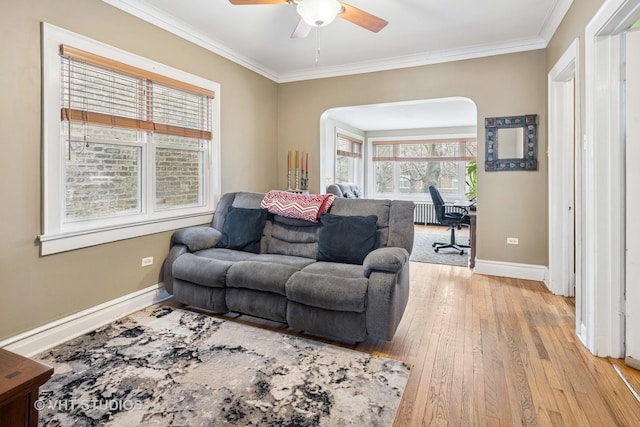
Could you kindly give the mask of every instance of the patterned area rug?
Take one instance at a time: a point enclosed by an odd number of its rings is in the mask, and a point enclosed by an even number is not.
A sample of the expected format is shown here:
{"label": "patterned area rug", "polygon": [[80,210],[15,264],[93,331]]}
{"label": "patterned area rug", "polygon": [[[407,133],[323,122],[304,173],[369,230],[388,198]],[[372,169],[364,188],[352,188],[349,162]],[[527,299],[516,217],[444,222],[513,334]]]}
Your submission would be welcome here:
{"label": "patterned area rug", "polygon": [[179,309],[155,306],[136,313],[90,333],[56,347],[35,357],[55,368],[54,377],[41,388],[37,406],[40,411],[40,423],[49,426],[166,426],[170,425],[207,426],[227,425],[236,426],[334,426],[345,425],[392,426],[409,374],[409,367],[404,363],[301,338],[286,335]]}
{"label": "patterned area rug", "polygon": [[[416,231],[414,235],[414,244],[410,260],[411,261],[452,265],[468,267],[469,248],[464,248],[463,255],[451,248],[440,249],[436,254],[432,245],[435,242],[448,242],[450,239],[450,234],[444,228],[437,231]],[[456,242],[464,244],[468,244],[469,234],[468,229],[456,230]]]}

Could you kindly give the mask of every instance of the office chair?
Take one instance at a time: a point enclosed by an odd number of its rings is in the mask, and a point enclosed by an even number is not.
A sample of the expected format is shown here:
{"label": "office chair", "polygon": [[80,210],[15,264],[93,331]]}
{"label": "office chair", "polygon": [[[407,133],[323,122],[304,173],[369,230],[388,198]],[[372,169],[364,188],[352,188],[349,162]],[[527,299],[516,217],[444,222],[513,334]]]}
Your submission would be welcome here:
{"label": "office chair", "polygon": [[445,212],[445,203],[438,189],[434,186],[430,184],[429,189],[436,214],[436,217],[439,224],[448,226],[450,229],[450,239],[449,243],[444,243],[436,242],[432,244],[436,253],[443,248],[452,248],[459,251],[460,256],[464,254],[464,248],[468,248],[469,245],[456,244],[455,233],[455,228],[460,229],[463,225],[470,226],[470,218],[465,208],[461,208],[464,212]]}

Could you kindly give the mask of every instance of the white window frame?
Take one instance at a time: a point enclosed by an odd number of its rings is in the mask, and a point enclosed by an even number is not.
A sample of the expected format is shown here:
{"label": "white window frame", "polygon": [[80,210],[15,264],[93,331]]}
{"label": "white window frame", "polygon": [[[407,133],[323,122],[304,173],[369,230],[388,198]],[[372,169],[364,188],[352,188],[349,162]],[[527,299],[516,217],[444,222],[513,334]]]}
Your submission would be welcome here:
{"label": "white window frame", "polygon": [[[42,26],[43,96],[43,233],[39,236],[41,256],[175,229],[210,222],[216,203],[220,196],[220,84],[119,49],[43,22]],[[63,168],[65,152],[65,142],[60,134],[60,116],[61,84],[59,47],[62,43],[145,70],[214,91],[216,95],[212,102],[212,138],[209,150],[204,160],[203,205],[193,208],[157,211],[151,215],[144,195],[150,190],[148,185],[141,188],[143,214],[117,216],[87,223],[81,226],[63,224],[64,196]],[[143,164],[142,181],[153,183],[154,169],[150,160]],[[143,146],[143,151],[152,152]]]}
{"label": "white window frame", "polygon": [[[366,160],[367,168],[367,186],[370,190],[368,197],[375,198],[391,198],[401,200],[406,200],[430,202],[431,198],[429,193],[404,193],[400,192],[400,166],[398,162],[394,162],[393,168],[394,174],[394,187],[393,192],[387,192],[381,193],[375,191],[376,187],[375,178],[375,163],[373,159],[374,150],[373,149],[374,142],[396,141],[401,140],[411,141],[428,140],[449,140],[473,138],[477,138],[477,134],[465,133],[460,134],[426,135],[403,137],[394,136],[384,137],[374,137],[368,138],[366,144],[367,150]],[[466,195],[463,193],[452,196],[443,194],[443,198],[448,199],[447,201],[465,199]],[[466,168],[460,165],[460,170],[463,176],[466,177]]]}
{"label": "white window frame", "polygon": [[363,176],[365,153],[365,138],[361,135],[336,127],[334,135],[334,180],[337,184],[337,171],[338,163],[337,159],[338,135],[340,134],[360,141],[361,145],[361,158],[349,158],[349,183],[355,184],[362,188],[363,188]]}

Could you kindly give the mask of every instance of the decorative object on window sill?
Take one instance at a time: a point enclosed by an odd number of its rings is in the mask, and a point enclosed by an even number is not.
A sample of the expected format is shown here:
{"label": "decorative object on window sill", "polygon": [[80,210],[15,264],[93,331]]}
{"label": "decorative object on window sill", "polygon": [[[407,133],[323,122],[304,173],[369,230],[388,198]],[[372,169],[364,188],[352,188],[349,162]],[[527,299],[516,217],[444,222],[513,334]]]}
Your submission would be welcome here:
{"label": "decorative object on window sill", "polygon": [[485,118],[486,140],[486,150],[485,171],[530,170],[537,170],[537,133],[538,115],[532,113],[531,115]]}
{"label": "decorative object on window sill", "polygon": [[287,191],[294,192],[308,192],[308,183],[309,161],[308,153],[301,152],[300,150],[295,150],[295,163],[293,189],[291,181],[292,173],[292,150],[288,150],[287,187]]}

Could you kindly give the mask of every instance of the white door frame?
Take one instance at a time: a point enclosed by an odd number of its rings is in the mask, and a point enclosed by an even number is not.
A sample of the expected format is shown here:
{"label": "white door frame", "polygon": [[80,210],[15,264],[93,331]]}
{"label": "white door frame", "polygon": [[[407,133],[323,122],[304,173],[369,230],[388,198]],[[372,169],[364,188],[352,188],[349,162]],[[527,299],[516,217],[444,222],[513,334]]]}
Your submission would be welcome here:
{"label": "white door frame", "polygon": [[[574,235],[575,229],[575,247],[579,255],[581,238],[579,222],[579,215],[573,215],[579,207],[580,164],[581,150],[576,150],[580,145],[577,140],[580,133],[580,101],[580,82],[578,73],[579,65],[579,40],[576,38],[548,74],[548,100],[549,122],[548,156],[549,172],[548,186],[549,202],[549,275],[547,285],[552,293],[569,297],[574,295]],[[576,282],[580,284],[580,256],[575,260]],[[581,299],[581,292],[578,292],[577,299]],[[581,307],[576,300],[576,308]]]}
{"label": "white door frame", "polygon": [[607,0],[585,28],[585,73],[584,198],[584,223],[585,227],[584,244],[585,324],[586,330],[581,339],[592,353],[599,356],[621,358],[624,354],[624,198],[624,143],[621,128],[622,119],[620,77],[620,56],[621,52],[620,33],[630,26],[640,14],[640,2],[636,0]]}
{"label": "white door frame", "polygon": [[625,111],[626,137],[625,153],[627,187],[631,190],[626,192],[625,203],[626,214],[625,227],[626,234],[625,271],[625,283],[630,285],[625,288],[626,301],[625,320],[625,361],[627,365],[640,370],[640,288],[637,284],[640,273],[640,223],[635,219],[640,208],[640,195],[632,184],[640,181],[640,169],[636,166],[640,156],[640,99],[638,95],[640,91],[640,28],[625,33],[626,68],[624,73],[626,77],[625,94],[626,106]]}

